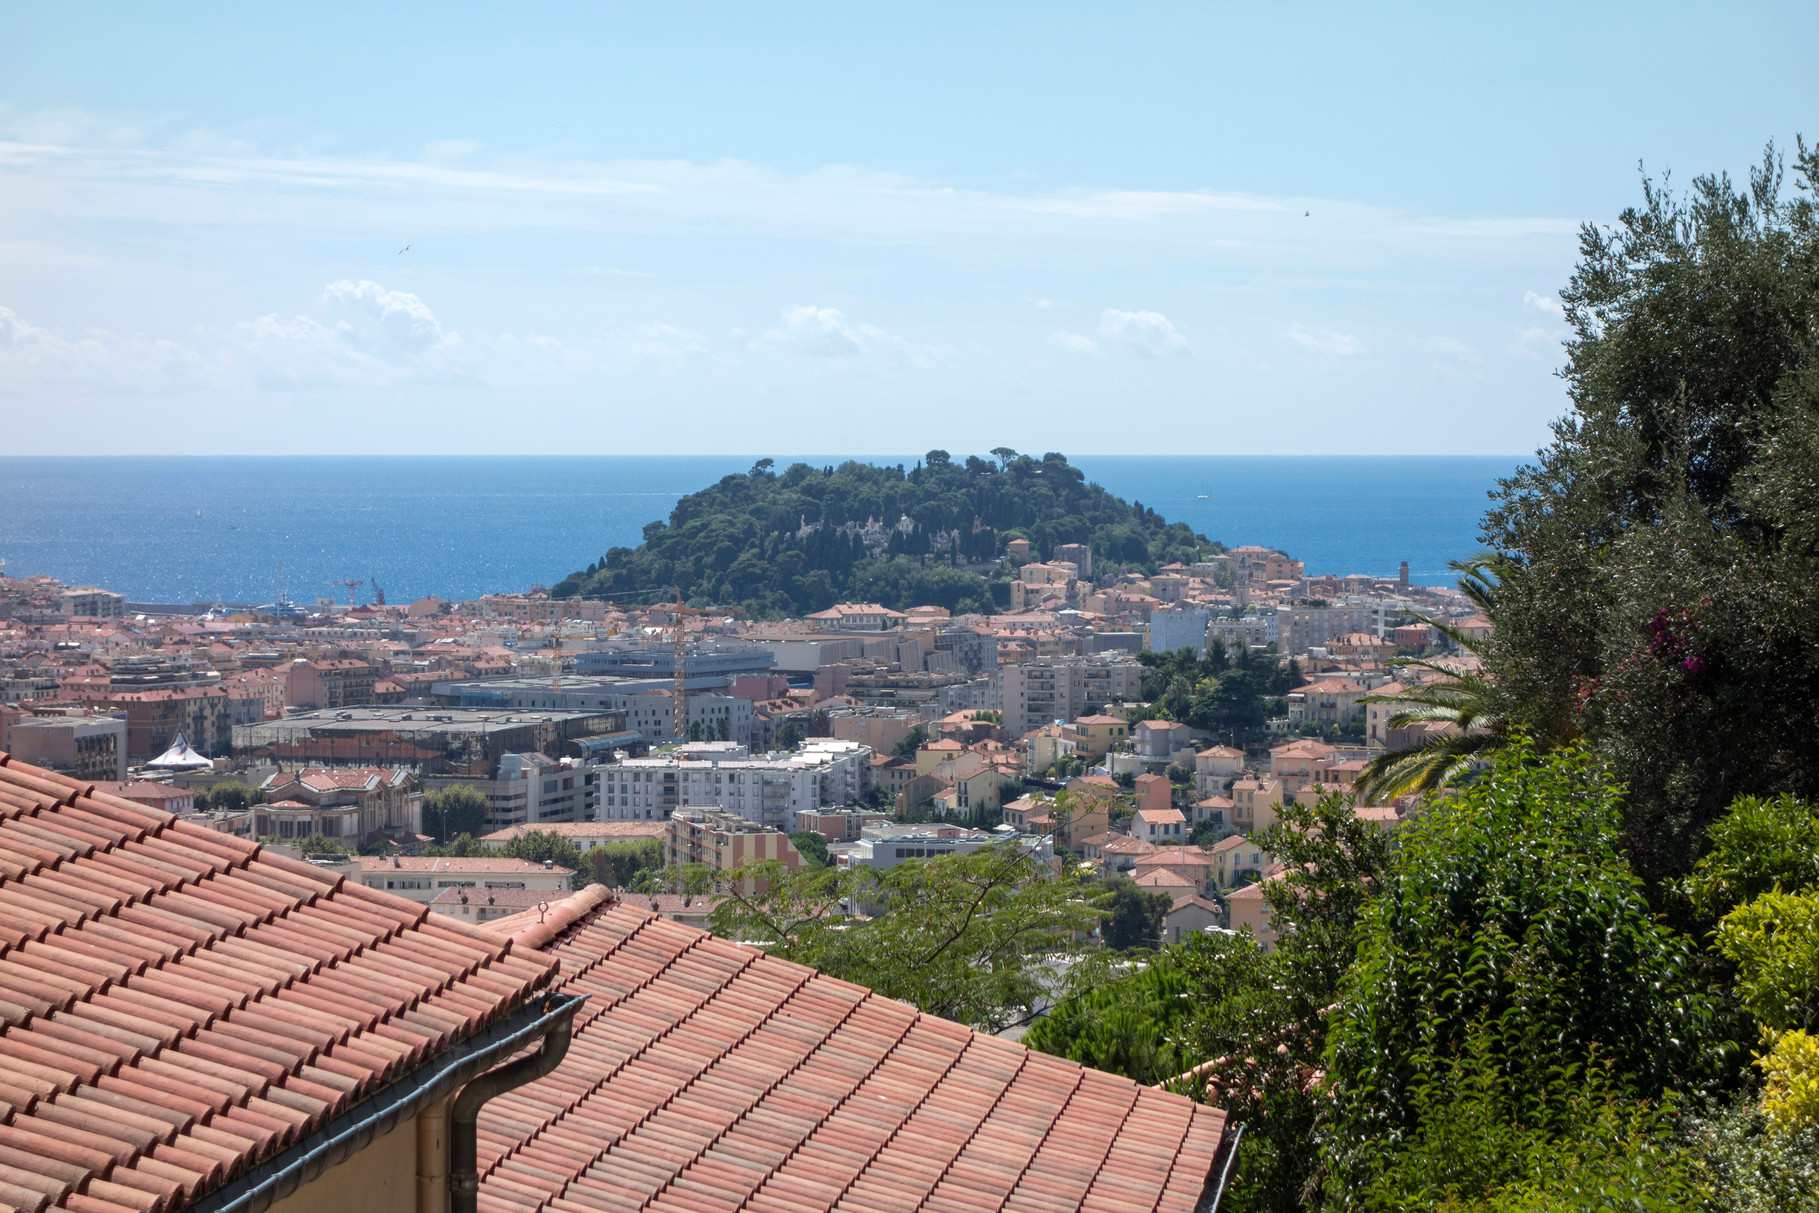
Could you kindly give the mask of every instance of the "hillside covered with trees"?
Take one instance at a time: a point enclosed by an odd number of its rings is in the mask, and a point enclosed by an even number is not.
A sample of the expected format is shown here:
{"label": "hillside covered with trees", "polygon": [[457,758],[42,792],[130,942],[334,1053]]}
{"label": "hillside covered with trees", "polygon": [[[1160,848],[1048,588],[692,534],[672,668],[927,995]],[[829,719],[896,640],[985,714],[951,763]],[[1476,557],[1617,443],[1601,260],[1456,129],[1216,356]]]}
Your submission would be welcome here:
{"label": "hillside covered with trees", "polygon": [[1036,458],[997,447],[989,460],[972,455],[959,462],[936,449],[911,469],[851,462],[818,468],[800,462],[777,474],[770,458],[679,501],[668,520],[649,523],[638,548],[617,547],[551,589],[555,597],[605,598],[649,593],[652,600],[678,586],[692,604],[740,607],[755,617],[798,615],[828,608],[838,601],[875,601],[896,609],[927,603],[958,611],[994,611],[1008,606],[1008,590],[994,591],[993,565],[1011,538],[1029,539],[1033,558],[1046,559],[1057,544],[1090,543],[1096,571],[1120,566],[1146,572],[1173,561],[1189,562],[1225,548],[1137,503],[1128,503],[1090,482],[1058,452]]}

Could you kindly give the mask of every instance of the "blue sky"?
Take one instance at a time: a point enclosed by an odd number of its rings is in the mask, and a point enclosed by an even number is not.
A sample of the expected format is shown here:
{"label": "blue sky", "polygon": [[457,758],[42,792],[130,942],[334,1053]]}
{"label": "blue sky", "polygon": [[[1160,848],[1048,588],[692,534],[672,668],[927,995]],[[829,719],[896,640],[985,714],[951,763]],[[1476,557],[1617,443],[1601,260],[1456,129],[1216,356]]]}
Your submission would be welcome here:
{"label": "blue sky", "polygon": [[6,5],[0,51],[0,417],[11,452],[625,453],[1026,447],[1107,453],[1525,453],[1563,409],[1556,291],[1571,271],[1581,221],[1608,222],[1639,195],[1636,169],[1741,173],[1769,138],[1788,144],[1819,101],[1819,5],[1779,5],[472,5]]}

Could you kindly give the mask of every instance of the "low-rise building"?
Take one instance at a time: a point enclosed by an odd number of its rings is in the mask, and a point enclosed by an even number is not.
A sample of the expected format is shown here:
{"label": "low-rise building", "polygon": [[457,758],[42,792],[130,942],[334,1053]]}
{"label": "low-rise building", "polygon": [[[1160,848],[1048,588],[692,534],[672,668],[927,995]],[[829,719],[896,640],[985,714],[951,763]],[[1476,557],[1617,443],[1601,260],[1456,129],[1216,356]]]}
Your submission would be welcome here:
{"label": "low-rise building", "polygon": [[193,789],[159,782],[139,780],[127,781],[99,780],[94,785],[97,791],[109,793],[134,802],[173,813],[187,814],[193,812],[195,807]]}
{"label": "low-rise building", "polygon": [[1164,918],[1163,942],[1168,943],[1180,943],[1183,939],[1206,929],[1221,926],[1225,916],[1220,906],[1204,897],[1192,894],[1177,895]]}
{"label": "low-rise building", "polygon": [[272,774],[260,786],[265,803],[255,806],[255,833],[260,837],[305,838],[316,835],[343,840],[353,846],[382,829],[415,833],[421,829],[422,794],[416,791],[409,771],[370,767],[364,768],[310,769]]}
{"label": "low-rise building", "polygon": [[1083,752],[1094,758],[1104,757],[1115,746],[1127,741],[1131,734],[1131,727],[1126,720],[1116,716],[1100,714],[1094,714],[1080,717],[1073,721],[1073,731],[1080,737]]}
{"label": "low-rise building", "polygon": [[1272,876],[1232,891],[1226,895],[1230,929],[1239,932],[1247,932],[1255,938],[1266,952],[1272,950],[1279,937],[1272,919],[1272,910],[1266,898],[1265,881],[1277,878]]}
{"label": "low-rise building", "polygon": [[1138,722],[1132,733],[1134,753],[1146,759],[1159,762],[1175,760],[1184,751],[1193,754],[1193,730],[1183,723],[1161,720],[1147,720]]}
{"label": "low-rise building", "polygon": [[969,853],[1009,838],[1015,838],[1026,852],[1045,862],[1053,859],[1053,848],[1051,839],[1025,834],[1009,835],[945,824],[886,825],[874,831],[868,830],[859,842],[845,849],[837,861],[841,867],[863,867],[887,869],[907,861]]}
{"label": "low-rise building", "polygon": [[1285,795],[1291,796],[1303,789],[1316,784],[1328,782],[1328,772],[1338,753],[1334,746],[1313,739],[1302,739],[1271,749],[1271,776],[1282,783]]}
{"label": "low-rise building", "polygon": [[1167,871],[1186,881],[1195,893],[1208,893],[1214,888],[1217,862],[1209,851],[1195,846],[1160,846],[1153,852],[1139,858],[1132,868],[1133,877],[1140,878],[1151,871]]}
{"label": "low-rise building", "polygon": [[1138,809],[1134,816],[1131,831],[1133,837],[1160,846],[1184,841],[1187,830],[1184,814],[1179,809],[1143,807]]}
{"label": "low-rise building", "polygon": [[539,864],[520,859],[493,857],[359,856],[359,883],[427,906],[441,893],[449,889],[490,890],[530,890],[559,898],[566,895],[574,871],[548,863]]}
{"label": "low-rise building", "polygon": [[1284,785],[1279,779],[1244,779],[1233,783],[1231,823],[1236,828],[1249,832],[1266,829],[1277,822],[1284,799]]}
{"label": "low-rise building", "polygon": [[843,603],[824,611],[808,614],[805,619],[821,629],[831,631],[862,631],[881,632],[902,624],[908,617],[902,613],[875,603]]}
{"label": "low-rise building", "polygon": [[1257,875],[1275,864],[1274,856],[1243,835],[1234,835],[1221,840],[1206,850],[1213,862],[1211,877],[1217,887],[1229,888]]}
{"label": "low-rise building", "polygon": [[795,831],[807,831],[819,834],[829,842],[837,843],[859,839],[867,827],[878,828],[888,824],[889,816],[872,810],[852,809],[816,809],[799,810],[795,815]]}
{"label": "low-rise building", "polygon": [[1201,797],[1216,795],[1229,790],[1230,785],[1244,770],[1246,757],[1244,751],[1228,746],[1215,746],[1199,752],[1195,757],[1196,790]]}
{"label": "low-rise building", "polygon": [[1290,724],[1347,724],[1359,718],[1362,712],[1360,702],[1371,690],[1360,683],[1341,678],[1325,678],[1308,683],[1289,692],[1286,698]]}
{"label": "low-rise building", "polygon": [[84,779],[122,781],[127,779],[128,736],[127,718],[117,715],[22,715],[11,721],[5,748],[17,759]]}
{"label": "low-rise building", "polygon": [[502,850],[510,843],[530,833],[553,834],[573,844],[584,854],[600,846],[648,840],[662,840],[667,823],[639,821],[609,822],[586,821],[582,822],[550,822],[514,825],[491,832],[477,840],[492,851]]}

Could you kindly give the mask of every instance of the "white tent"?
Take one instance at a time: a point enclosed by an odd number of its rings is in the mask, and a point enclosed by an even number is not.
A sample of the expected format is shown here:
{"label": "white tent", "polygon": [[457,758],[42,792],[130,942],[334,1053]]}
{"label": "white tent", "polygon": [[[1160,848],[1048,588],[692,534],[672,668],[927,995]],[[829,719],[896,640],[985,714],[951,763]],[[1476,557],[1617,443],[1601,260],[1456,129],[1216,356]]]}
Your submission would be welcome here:
{"label": "white tent", "polygon": [[198,754],[188,746],[180,732],[174,740],[172,745],[161,755],[145,764],[149,768],[170,771],[212,770],[214,765],[211,760]]}

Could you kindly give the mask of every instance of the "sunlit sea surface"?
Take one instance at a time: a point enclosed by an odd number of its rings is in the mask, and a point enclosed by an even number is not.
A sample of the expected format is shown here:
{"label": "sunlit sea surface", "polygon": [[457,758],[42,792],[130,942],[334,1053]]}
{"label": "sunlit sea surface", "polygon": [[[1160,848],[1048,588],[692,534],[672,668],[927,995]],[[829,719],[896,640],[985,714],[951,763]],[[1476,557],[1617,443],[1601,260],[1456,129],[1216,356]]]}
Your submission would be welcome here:
{"label": "sunlit sea surface", "polygon": [[[375,579],[393,603],[431,594],[453,599],[553,583],[617,545],[636,546],[645,523],[665,517],[679,496],[751,466],[756,456],[523,457],[0,458],[0,559],[8,576],[47,574],[70,584],[95,584],[146,603],[270,602],[280,594],[302,603],[347,592],[330,581],[364,580],[359,601],[370,601]],[[1487,491],[1520,462],[1516,457],[1079,457],[1072,460],[1091,480],[1229,545],[1256,543],[1283,549],[1317,573],[1392,575],[1406,559],[1415,583],[1448,583],[1447,562],[1474,552]],[[915,456],[879,456],[869,462],[913,465]],[[802,456],[817,466],[839,459]],[[798,458],[776,456],[779,470]]]}

